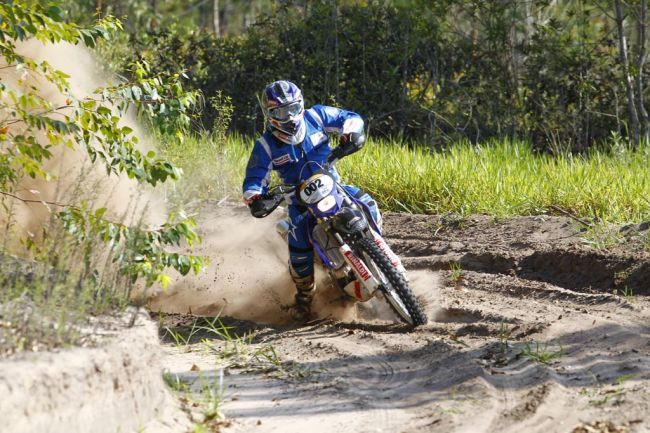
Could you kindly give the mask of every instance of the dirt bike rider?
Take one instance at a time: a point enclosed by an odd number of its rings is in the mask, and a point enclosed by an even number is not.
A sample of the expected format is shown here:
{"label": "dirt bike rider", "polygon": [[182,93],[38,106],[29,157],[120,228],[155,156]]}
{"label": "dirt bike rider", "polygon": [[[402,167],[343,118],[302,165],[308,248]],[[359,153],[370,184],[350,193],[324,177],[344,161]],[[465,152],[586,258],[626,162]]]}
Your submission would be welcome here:
{"label": "dirt bike rider", "polygon": [[[255,215],[255,203],[265,195],[271,170],[277,171],[283,183],[298,184],[310,177],[328,163],[358,151],[365,143],[363,132],[364,122],[358,114],[330,106],[316,105],[305,111],[301,90],[291,82],[282,80],[271,83],[264,89],[260,103],[268,124],[264,133],[255,143],[249,159],[243,184],[244,201],[251,207],[251,212]],[[310,306],[314,293],[314,253],[308,234],[311,229],[306,208],[297,203],[294,196],[287,199],[290,224],[288,238],[290,274],[296,286],[295,304],[292,308],[292,316],[297,320],[307,320],[310,315]],[[345,185],[345,189],[356,198],[369,206],[375,220],[379,222],[381,217],[375,203],[368,194],[353,186]],[[328,133],[339,133],[339,146],[332,150]],[[338,179],[335,169],[331,168],[332,174]]]}

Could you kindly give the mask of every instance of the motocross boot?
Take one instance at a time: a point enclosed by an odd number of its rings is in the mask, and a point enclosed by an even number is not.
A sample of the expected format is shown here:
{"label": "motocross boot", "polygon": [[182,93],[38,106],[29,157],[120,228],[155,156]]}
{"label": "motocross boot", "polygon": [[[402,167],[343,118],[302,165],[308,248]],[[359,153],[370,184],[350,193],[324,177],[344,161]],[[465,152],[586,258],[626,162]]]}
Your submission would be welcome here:
{"label": "motocross boot", "polygon": [[311,315],[311,304],[315,290],[314,285],[314,276],[312,275],[304,277],[299,277],[292,272],[291,275],[296,287],[295,303],[291,310],[291,315],[294,320],[298,322],[304,322],[308,321]]}

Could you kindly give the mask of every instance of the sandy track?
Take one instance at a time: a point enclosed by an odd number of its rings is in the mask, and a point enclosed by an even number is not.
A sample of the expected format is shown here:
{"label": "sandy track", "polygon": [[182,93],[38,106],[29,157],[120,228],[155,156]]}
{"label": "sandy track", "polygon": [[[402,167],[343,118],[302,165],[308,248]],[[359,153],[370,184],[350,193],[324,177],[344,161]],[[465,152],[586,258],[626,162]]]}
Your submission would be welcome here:
{"label": "sandy track", "polygon": [[[484,217],[464,220],[394,214],[386,217],[387,236],[415,275],[418,293],[427,298],[431,323],[412,332],[389,321],[327,321],[297,328],[289,325],[264,326],[238,320],[230,324],[242,333],[253,330],[252,348],[272,344],[283,364],[274,371],[228,367],[228,360],[205,354],[201,344],[180,348],[169,345],[165,362],[169,370],[190,382],[210,380],[225,370],[223,411],[235,421],[226,431],[293,432],[378,432],[650,432],[650,344],[648,256],[634,238],[645,233],[632,230],[627,247],[606,251],[585,247],[582,234],[569,220],[558,218],[518,218],[499,221]],[[193,319],[186,316],[164,316],[169,327],[182,331]],[[451,282],[450,262],[461,263],[462,279]],[[217,288],[201,291],[204,298]],[[213,345],[223,344],[204,334]]]}

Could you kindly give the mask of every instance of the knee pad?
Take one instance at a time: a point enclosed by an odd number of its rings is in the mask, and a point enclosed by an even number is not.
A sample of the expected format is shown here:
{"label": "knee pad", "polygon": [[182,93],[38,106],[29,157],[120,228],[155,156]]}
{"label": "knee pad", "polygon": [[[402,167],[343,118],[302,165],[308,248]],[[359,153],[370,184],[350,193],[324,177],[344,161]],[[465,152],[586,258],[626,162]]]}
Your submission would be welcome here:
{"label": "knee pad", "polygon": [[298,277],[305,277],[313,274],[313,269],[314,253],[312,247],[303,247],[295,246],[290,243],[289,246],[289,264],[292,275],[296,275]]}

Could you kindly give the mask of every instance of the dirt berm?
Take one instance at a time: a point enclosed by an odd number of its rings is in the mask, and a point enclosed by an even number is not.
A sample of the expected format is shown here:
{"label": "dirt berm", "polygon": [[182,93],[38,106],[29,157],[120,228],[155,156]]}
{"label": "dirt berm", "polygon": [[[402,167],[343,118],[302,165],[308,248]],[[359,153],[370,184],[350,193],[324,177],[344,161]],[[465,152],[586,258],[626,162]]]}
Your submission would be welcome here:
{"label": "dirt berm", "polygon": [[33,353],[2,362],[0,370],[0,432],[6,433],[49,432],[81,433],[150,432],[172,432],[187,431],[189,427],[188,417],[178,408],[178,403],[168,392],[161,376],[160,349],[156,324],[142,311],[137,316],[133,326],[128,327],[132,314],[116,319],[111,330],[103,329],[108,335],[105,342],[96,348],[76,348],[55,353]]}

